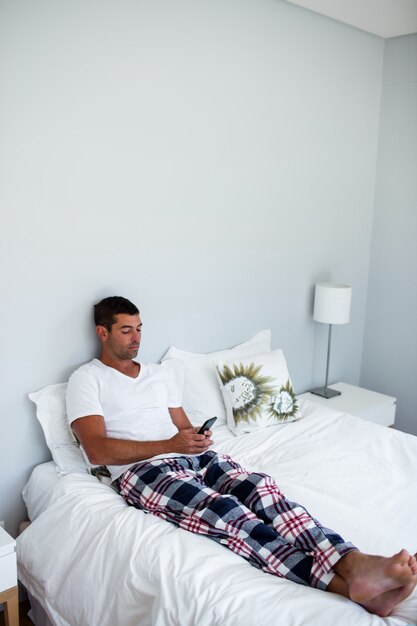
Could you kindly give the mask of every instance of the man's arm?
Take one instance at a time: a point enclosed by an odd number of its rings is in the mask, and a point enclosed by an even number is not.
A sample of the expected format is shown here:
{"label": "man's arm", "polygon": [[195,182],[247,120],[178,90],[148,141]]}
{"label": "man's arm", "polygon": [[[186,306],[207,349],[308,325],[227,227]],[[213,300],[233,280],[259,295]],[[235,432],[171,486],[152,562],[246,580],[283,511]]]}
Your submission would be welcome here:
{"label": "man's arm", "polygon": [[101,415],[91,415],[79,418],[73,421],[71,426],[75,434],[81,443],[90,462],[94,465],[122,465],[139,461],[161,454],[177,453],[182,454],[199,454],[203,452],[211,445],[212,441],[204,435],[198,435],[190,423],[183,409],[179,408],[170,409],[171,418],[180,431],[170,439],[155,441],[142,441],[119,439],[108,437],[106,431],[104,419]]}
{"label": "man's arm", "polygon": [[185,429],[189,429],[193,428],[192,424],[191,424],[187,415],[182,407],[177,407],[173,408],[168,408],[172,420],[175,425],[179,431]]}

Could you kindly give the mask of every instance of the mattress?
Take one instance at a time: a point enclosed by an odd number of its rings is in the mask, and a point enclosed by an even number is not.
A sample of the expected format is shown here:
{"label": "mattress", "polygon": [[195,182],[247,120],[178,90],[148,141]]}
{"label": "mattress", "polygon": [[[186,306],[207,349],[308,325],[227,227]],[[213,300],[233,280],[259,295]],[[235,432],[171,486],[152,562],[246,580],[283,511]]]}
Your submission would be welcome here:
{"label": "mattress", "polygon": [[[53,488],[49,503],[17,540],[18,576],[30,594],[41,603],[51,623],[57,626],[252,626],[259,623],[265,626],[353,626],[400,626],[417,623],[417,596],[415,592],[398,606],[389,618],[379,618],[343,597],[298,585],[262,572],[214,541],[189,533],[153,516],[128,506],[116,492],[90,475],[74,473],[60,478]],[[326,526],[333,529],[368,553],[390,555],[403,548],[416,552],[417,485],[417,438],[318,405],[309,401],[303,401],[303,419],[235,438],[225,426],[213,430],[214,447],[218,452],[229,454],[246,468],[271,473],[289,498],[302,504]]]}

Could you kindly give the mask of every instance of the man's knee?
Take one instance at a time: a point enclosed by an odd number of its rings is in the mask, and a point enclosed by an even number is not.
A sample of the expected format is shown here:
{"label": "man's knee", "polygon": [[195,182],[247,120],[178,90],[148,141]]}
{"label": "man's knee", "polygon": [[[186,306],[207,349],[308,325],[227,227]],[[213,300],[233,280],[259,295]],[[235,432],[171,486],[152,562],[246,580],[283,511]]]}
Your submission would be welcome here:
{"label": "man's knee", "polygon": [[233,514],[236,513],[240,516],[242,512],[239,512],[240,507],[240,503],[234,498],[229,496],[221,496],[221,495],[212,498],[207,507],[208,514],[214,514],[217,518],[221,519],[225,519],[236,516]]}

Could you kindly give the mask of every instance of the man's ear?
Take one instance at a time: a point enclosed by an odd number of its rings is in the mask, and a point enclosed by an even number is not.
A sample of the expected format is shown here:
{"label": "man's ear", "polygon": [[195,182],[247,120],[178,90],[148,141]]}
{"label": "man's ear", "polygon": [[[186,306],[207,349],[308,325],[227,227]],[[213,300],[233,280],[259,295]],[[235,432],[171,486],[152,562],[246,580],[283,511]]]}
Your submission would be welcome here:
{"label": "man's ear", "polygon": [[105,326],[99,325],[97,326],[96,327],[96,331],[99,338],[102,342],[106,341],[109,333],[108,329]]}

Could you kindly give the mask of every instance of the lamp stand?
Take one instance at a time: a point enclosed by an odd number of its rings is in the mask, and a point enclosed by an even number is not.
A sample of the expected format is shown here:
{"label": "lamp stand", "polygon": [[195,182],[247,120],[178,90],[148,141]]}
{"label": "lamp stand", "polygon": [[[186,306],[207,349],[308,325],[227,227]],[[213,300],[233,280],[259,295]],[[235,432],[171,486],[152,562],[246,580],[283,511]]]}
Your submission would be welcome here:
{"label": "lamp stand", "polygon": [[329,324],[328,342],[326,371],[325,386],[313,389],[311,393],[328,399],[336,396],[341,395],[341,392],[333,389],[328,388],[328,378],[329,368],[330,354],[331,344],[332,324]]}

